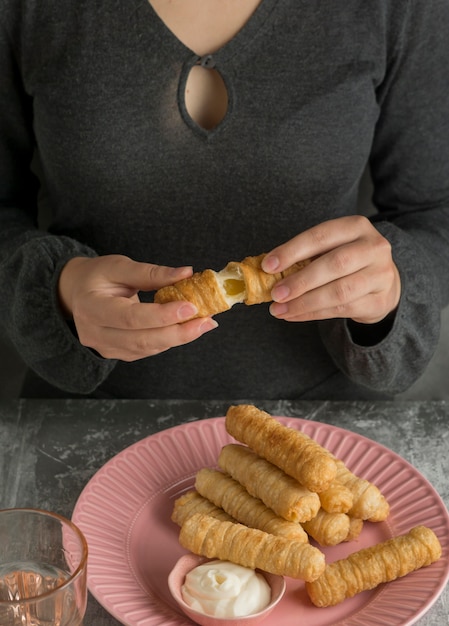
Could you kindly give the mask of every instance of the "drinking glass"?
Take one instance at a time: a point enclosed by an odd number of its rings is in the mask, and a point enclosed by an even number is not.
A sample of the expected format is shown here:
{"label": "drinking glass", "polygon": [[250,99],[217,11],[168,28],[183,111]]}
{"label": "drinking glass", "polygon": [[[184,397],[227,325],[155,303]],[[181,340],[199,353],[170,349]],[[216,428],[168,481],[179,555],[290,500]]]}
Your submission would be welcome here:
{"label": "drinking glass", "polygon": [[72,522],[57,514],[37,509],[5,509],[0,511],[0,626],[81,626],[86,609],[87,599],[86,575],[87,571],[87,543],[81,532]]}

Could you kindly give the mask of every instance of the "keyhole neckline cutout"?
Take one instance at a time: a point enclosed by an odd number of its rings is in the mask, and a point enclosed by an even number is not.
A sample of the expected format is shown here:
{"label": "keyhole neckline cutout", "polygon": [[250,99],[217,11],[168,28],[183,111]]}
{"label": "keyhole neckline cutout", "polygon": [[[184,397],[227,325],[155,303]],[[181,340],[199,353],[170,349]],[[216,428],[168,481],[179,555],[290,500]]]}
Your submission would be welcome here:
{"label": "keyhole neckline cutout", "polygon": [[[227,77],[226,68],[228,61],[238,59],[239,53],[249,46],[264,26],[273,16],[275,7],[280,0],[260,0],[252,13],[237,31],[222,46],[212,50],[208,50],[203,54],[198,54],[175,34],[160,16],[149,0],[142,0],[152,13],[151,28],[160,38],[172,43],[172,53],[181,56],[182,69],[179,77],[177,98],[179,111],[183,120],[191,130],[201,137],[210,139],[227,126],[228,121],[233,111],[235,100],[232,87],[232,81]],[[227,92],[227,107],[225,111],[221,110],[220,119],[215,121],[210,128],[203,127],[192,118],[186,106],[186,96],[185,92],[187,81],[191,68],[198,63],[202,63],[203,67],[212,66],[217,71]]]}
{"label": "keyhole neckline cutout", "polygon": [[[195,54],[183,64],[178,85],[178,104],[181,116],[185,123],[196,133],[203,137],[209,138],[225,126],[233,110],[233,102],[232,87],[224,72],[215,64],[214,55],[206,55],[202,58]],[[195,88],[194,81],[203,78],[206,92],[201,95],[188,93],[189,86]],[[200,73],[207,73],[202,76]]]}

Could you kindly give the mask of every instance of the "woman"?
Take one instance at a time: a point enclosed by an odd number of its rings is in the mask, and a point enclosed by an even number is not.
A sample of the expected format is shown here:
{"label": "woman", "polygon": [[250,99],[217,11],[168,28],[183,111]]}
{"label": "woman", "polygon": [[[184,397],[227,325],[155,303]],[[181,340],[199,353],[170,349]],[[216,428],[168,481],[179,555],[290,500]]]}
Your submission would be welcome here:
{"label": "woman", "polygon": [[[353,398],[390,397],[411,385],[422,374],[438,342],[440,310],[449,302],[449,75],[447,71],[449,12],[446,0],[307,1],[303,0],[140,0],[105,2],[1,0],[0,172],[0,277],[3,289],[0,319],[30,370],[23,394],[190,398]],[[196,310],[186,303],[154,304],[152,291],[206,268],[221,269],[229,261],[266,252],[265,271],[280,271],[305,258],[314,258],[310,265],[274,286],[271,306],[237,307],[215,318],[191,319]],[[370,166],[377,214],[370,220],[358,214],[358,189],[366,166]],[[37,209],[44,203],[51,215],[48,232],[36,227]]]}

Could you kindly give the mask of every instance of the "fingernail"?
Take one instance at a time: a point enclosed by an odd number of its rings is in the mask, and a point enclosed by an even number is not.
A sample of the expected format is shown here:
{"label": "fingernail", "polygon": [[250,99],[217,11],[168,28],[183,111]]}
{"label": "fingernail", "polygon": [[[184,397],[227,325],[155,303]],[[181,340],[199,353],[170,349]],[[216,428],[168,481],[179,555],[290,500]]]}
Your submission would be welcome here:
{"label": "fingernail", "polygon": [[191,318],[195,316],[198,312],[198,310],[196,306],[191,303],[184,303],[178,310],[178,318],[181,320],[186,320]]}
{"label": "fingernail", "polygon": [[279,285],[274,287],[271,294],[274,301],[278,302],[282,302],[288,298],[290,294],[290,290],[287,286],[283,285]]}
{"label": "fingernail", "polygon": [[204,320],[204,321],[200,326],[200,332],[205,333],[218,327],[218,323],[214,320],[212,318],[208,318]]}
{"label": "fingernail", "polygon": [[288,312],[288,306],[287,304],[279,303],[273,303],[270,307],[270,313],[274,316],[281,316]]}
{"label": "fingernail", "polygon": [[264,271],[269,272],[274,272],[279,266],[280,262],[278,257],[269,255],[271,256],[269,256],[265,257],[262,262],[262,267]]}

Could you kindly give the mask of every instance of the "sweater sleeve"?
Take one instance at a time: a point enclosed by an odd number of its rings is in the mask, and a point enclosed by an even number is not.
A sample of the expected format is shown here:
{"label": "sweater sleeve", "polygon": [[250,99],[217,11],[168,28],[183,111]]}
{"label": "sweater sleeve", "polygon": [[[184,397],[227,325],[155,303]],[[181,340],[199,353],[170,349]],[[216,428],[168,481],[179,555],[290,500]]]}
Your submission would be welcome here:
{"label": "sweater sleeve", "polygon": [[392,394],[404,391],[423,373],[435,350],[439,339],[441,310],[449,301],[449,3],[445,0],[409,0],[407,14],[395,17],[401,27],[393,53],[388,60],[386,74],[377,92],[380,113],[373,142],[370,164],[374,188],[373,201],[379,213],[372,219],[377,228],[391,243],[395,262],[400,273],[402,288],[400,304],[392,323],[385,332],[385,325],[366,325],[358,329],[367,341],[357,342],[348,320],[331,320],[320,323],[321,336],[334,361],[349,377],[362,385]]}
{"label": "sweater sleeve", "polygon": [[5,14],[0,19],[0,283],[2,287],[0,302],[0,322],[26,365],[51,384],[69,392],[84,394],[92,392],[108,375],[115,365],[114,361],[105,360],[81,345],[61,314],[57,297],[57,283],[60,271],[68,260],[76,256],[95,256],[95,251],[69,238],[53,236],[37,227],[38,204],[38,184],[31,167],[34,150],[34,139],[32,129],[32,102],[25,92],[21,82],[18,55],[14,53],[5,24]]}

